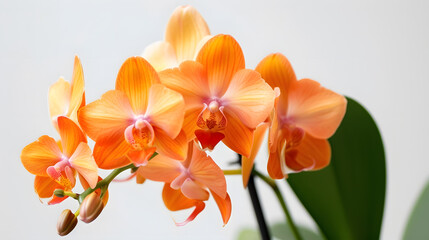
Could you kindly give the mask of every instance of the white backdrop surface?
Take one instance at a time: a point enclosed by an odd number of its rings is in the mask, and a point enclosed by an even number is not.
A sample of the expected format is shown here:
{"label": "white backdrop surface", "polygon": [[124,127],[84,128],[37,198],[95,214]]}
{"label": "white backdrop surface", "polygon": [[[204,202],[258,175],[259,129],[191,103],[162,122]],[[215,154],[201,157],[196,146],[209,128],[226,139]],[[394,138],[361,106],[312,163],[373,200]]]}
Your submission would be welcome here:
{"label": "white backdrop surface", "polygon": [[[248,68],[254,68],[263,57],[272,52],[281,52],[289,58],[299,78],[307,77],[317,80],[330,89],[357,99],[367,107],[379,125],[384,139],[387,158],[387,198],[381,239],[400,239],[410,211],[419,193],[429,176],[429,158],[427,152],[429,129],[428,100],[429,78],[429,1],[312,1],[306,0],[266,1],[144,1],[130,0],[68,1],[52,0],[38,1],[24,0],[10,1],[0,0],[0,103],[1,109],[0,134],[0,192],[0,233],[3,239],[58,239],[55,227],[57,218],[63,208],[77,209],[76,203],[70,200],[56,206],[41,205],[33,189],[33,176],[24,169],[19,158],[22,148],[42,135],[58,136],[50,123],[47,105],[48,87],[62,75],[70,81],[75,53],[81,58],[85,76],[87,103],[97,99],[106,91],[113,88],[117,73],[123,61],[130,56],[140,55],[147,44],[162,39],[169,16],[178,5],[191,4],[204,16],[213,34],[222,33],[232,34],[242,46]],[[164,207],[161,197],[162,183],[150,183],[138,185],[131,182],[111,185],[109,204],[96,221],[88,225],[81,223],[66,239],[115,239],[128,237],[135,239],[234,239],[243,227],[257,227],[248,195],[242,188],[240,177],[228,177],[228,187],[233,203],[233,213],[228,226],[222,227],[221,218],[214,201],[209,201],[206,209],[191,223],[184,227],[176,227],[172,219],[180,220],[187,216],[182,213],[171,213]],[[270,223],[281,222],[284,218],[271,190],[258,182],[263,198],[263,207]],[[315,226],[285,183],[280,182],[294,217],[301,224]],[[235,156],[223,146],[211,153],[216,161],[223,164]],[[258,168],[265,171],[267,151],[262,150],[257,161]]]}

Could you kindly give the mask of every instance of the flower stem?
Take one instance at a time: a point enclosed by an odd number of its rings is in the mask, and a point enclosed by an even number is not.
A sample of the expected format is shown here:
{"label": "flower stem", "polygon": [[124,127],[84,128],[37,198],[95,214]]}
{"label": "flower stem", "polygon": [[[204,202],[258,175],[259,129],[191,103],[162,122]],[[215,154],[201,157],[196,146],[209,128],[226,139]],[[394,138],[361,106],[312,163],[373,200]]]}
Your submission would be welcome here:
{"label": "flower stem", "polygon": [[[255,213],[259,228],[259,230],[262,240],[269,240],[271,239],[269,230],[268,229],[260,202],[256,187],[254,181],[254,175],[252,172],[249,177],[248,185],[247,185],[253,208]],[[238,162],[241,166],[242,159],[242,156],[238,153]]]}
{"label": "flower stem", "polygon": [[223,170],[224,175],[240,175],[242,173],[241,169],[235,169],[231,170]]}
{"label": "flower stem", "polygon": [[262,179],[265,182],[271,187],[280,203],[281,206],[284,212],[287,219],[287,221],[292,232],[293,233],[296,240],[302,240],[302,238],[290,214],[288,208],[284,199],[275,181],[272,179],[264,175],[256,170],[254,170],[255,175]]}

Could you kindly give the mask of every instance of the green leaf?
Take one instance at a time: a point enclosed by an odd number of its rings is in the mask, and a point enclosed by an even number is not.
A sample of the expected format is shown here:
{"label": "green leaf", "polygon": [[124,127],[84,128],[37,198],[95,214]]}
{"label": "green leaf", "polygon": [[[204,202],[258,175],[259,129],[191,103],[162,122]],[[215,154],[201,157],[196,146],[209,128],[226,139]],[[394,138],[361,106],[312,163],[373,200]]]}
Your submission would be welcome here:
{"label": "green leaf", "polygon": [[[287,223],[283,222],[284,223],[277,223],[270,227],[270,231],[272,239],[287,240],[294,240],[295,238]],[[242,230],[236,240],[260,240],[261,238],[259,233],[256,229],[247,228]],[[300,233],[303,239],[308,240],[323,240],[323,237],[319,234],[308,228],[303,226],[297,226],[298,230]]]}
{"label": "green leaf", "polygon": [[429,182],[428,182],[422,192],[409,218],[408,223],[406,229],[404,233],[403,240],[427,239],[429,239],[429,225],[428,227],[429,219]]}
{"label": "green leaf", "polygon": [[372,239],[379,239],[385,201],[386,171],[385,155],[381,136],[375,122],[365,108],[352,99],[347,98],[348,102],[346,116],[335,134],[329,140],[332,150],[331,164],[326,168],[319,171],[290,174],[288,181],[293,190],[304,206],[316,222],[323,234],[329,239],[351,240]]}

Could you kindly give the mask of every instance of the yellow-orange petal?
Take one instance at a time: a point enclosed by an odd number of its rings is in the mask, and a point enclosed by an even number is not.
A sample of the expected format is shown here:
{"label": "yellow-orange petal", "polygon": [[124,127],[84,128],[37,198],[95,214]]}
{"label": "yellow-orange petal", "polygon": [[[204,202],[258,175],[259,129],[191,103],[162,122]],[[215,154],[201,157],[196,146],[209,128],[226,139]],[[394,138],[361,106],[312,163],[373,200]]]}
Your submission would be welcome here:
{"label": "yellow-orange petal", "polygon": [[186,178],[181,187],[181,190],[184,195],[188,198],[193,199],[204,201],[209,199],[209,192],[207,191],[199,185],[189,178]]}
{"label": "yellow-orange petal", "polygon": [[144,59],[141,57],[130,57],[124,62],[119,71],[116,81],[116,90],[119,90],[125,93],[128,98],[134,113],[137,115],[144,114],[146,110],[148,102],[149,89],[152,85],[156,83],[160,83],[158,75],[154,68]]}
{"label": "yellow-orange petal", "polygon": [[166,183],[163,189],[162,196],[165,206],[171,211],[176,211],[190,208],[195,206],[198,201],[199,200],[190,199],[184,196],[180,189],[176,190],[172,188],[171,188],[169,183]]}
{"label": "yellow-orange petal", "polygon": [[186,111],[182,128],[186,135],[188,140],[189,141],[193,140],[196,136],[195,135],[195,130],[199,129],[198,128],[197,124],[197,120],[202,110],[202,108],[193,108]]}
{"label": "yellow-orange petal", "polygon": [[70,83],[66,81],[62,78],[59,79],[59,80],[52,85],[51,86],[49,90],[48,96],[49,108],[50,116],[54,126],[57,128],[57,124],[56,119],[58,116],[65,115],[67,114],[67,110],[70,102],[70,96],[71,88]]}
{"label": "yellow-orange petal", "polygon": [[[72,78],[71,84],[70,101],[68,108],[68,111],[67,116],[76,116],[78,109],[82,106],[82,102],[84,99],[83,94],[84,96],[84,78],[82,65],[80,59],[76,56],[75,56],[73,73]],[[72,118],[72,120],[76,121],[77,119]],[[83,106],[85,103],[83,101]]]}
{"label": "yellow-orange petal", "polygon": [[170,138],[175,138],[180,133],[183,123],[185,112],[185,104],[183,98],[181,94],[166,87],[160,84],[154,84],[151,88],[149,94],[149,100],[147,110],[145,115],[149,118],[151,124],[160,128],[166,132]]}
{"label": "yellow-orange petal", "polygon": [[62,116],[61,116],[57,118],[59,131],[61,138],[61,145],[63,149],[63,154],[67,157],[71,157],[71,156],[75,151],[79,144],[82,142],[86,143],[87,142],[86,137],[80,128],[70,119],[66,117]]}
{"label": "yellow-orange petal", "polygon": [[203,65],[198,62],[190,61],[184,61],[178,68],[170,69],[163,71],[159,73],[160,79],[162,83],[169,88],[178,92],[182,94],[184,98],[186,104],[186,108],[188,109],[196,107],[201,107],[205,99],[210,97],[210,93],[207,80],[207,74],[205,70]]}
{"label": "yellow-orange petal", "polygon": [[237,72],[233,77],[227,91],[222,98],[223,103],[225,107],[225,111],[232,111],[248,128],[254,128],[268,117],[274,106],[275,93],[271,87],[263,80],[258,72],[248,69],[244,69]]}
{"label": "yellow-orange petal", "polygon": [[232,150],[239,154],[240,154],[246,157],[250,157],[253,139],[253,131],[255,130],[249,128],[242,123],[239,118],[226,111],[225,110],[225,115],[227,119],[227,123],[226,128],[224,131],[225,137],[222,141]]}
{"label": "yellow-orange petal", "polygon": [[93,157],[92,158],[92,153],[90,148],[85,142],[81,142],[76,149],[73,154],[69,159],[70,164],[79,174],[83,176],[88,183],[91,188],[95,188],[98,178],[98,168],[96,163]]}
{"label": "yellow-orange petal", "polygon": [[251,153],[249,158],[245,157],[242,157],[242,176],[243,184],[244,188],[246,188],[248,183],[249,177],[252,171],[254,163],[255,158],[259,151],[261,145],[263,141],[265,134],[266,131],[269,125],[269,123],[267,122],[263,122],[258,126],[254,132],[253,139],[252,148]]}
{"label": "yellow-orange petal", "polygon": [[226,196],[226,190],[227,190],[225,177],[220,167],[214,162],[212,158],[205,153],[205,152],[200,150],[196,144],[193,144],[192,160],[189,166],[190,173],[196,181],[205,185],[212,191],[223,198],[227,197]]}
{"label": "yellow-orange petal", "polygon": [[285,159],[287,167],[291,169],[296,171],[309,170],[318,170],[325,167],[329,165],[331,157],[331,150],[329,142],[325,139],[317,139],[313,137],[308,134],[306,134],[300,143],[297,147],[290,150],[285,150]]}
{"label": "yellow-orange petal", "polygon": [[171,44],[169,42],[163,41],[160,41],[153,43],[146,47],[142,55],[142,57],[146,59],[153,66],[156,71],[161,71],[169,68],[176,67],[178,64],[175,51]]}
{"label": "yellow-orange petal", "polygon": [[47,177],[46,169],[51,166],[55,165],[62,158],[62,154],[55,140],[48,136],[44,135],[34,142],[26,146],[22,151],[21,156],[21,160],[24,167],[31,173],[35,175]]}
{"label": "yellow-orange petal", "polygon": [[186,135],[182,130],[177,137],[173,139],[168,136],[164,131],[156,127],[154,127],[155,137],[154,145],[156,146],[156,150],[158,153],[166,156],[176,160],[184,160],[186,156],[187,152],[188,144],[187,140]]}
{"label": "yellow-orange petal", "polygon": [[89,137],[95,141],[101,138],[107,138],[119,132],[123,135],[126,128],[134,122],[134,116],[133,111],[127,97],[122,91],[112,90],[105,93],[100,99],[89,104],[79,110],[79,122],[82,128]]}
{"label": "yellow-orange petal", "polygon": [[347,102],[345,97],[321,86],[318,82],[308,79],[303,79],[291,85],[291,89],[288,98],[288,105],[287,118],[292,120],[295,125],[301,128],[315,137],[326,139],[333,135],[341,122],[345,114]]}
{"label": "yellow-orange petal", "polygon": [[64,187],[49,177],[37,176],[35,177],[34,186],[35,192],[38,194],[39,198],[51,198],[55,189],[64,189]]}
{"label": "yellow-orange petal", "polygon": [[270,152],[268,160],[267,169],[269,176],[274,179],[283,179],[285,176],[284,172],[283,174],[282,166],[279,153],[277,152]]}
{"label": "yellow-orange petal", "polygon": [[271,54],[265,57],[258,65],[255,70],[259,72],[264,80],[274,89],[275,87],[279,87],[282,95],[286,96],[289,89],[290,84],[297,81],[297,79],[293,69],[289,61],[283,54],[279,53],[274,53],[276,54]]}
{"label": "yellow-orange petal", "polygon": [[122,133],[118,133],[109,137],[103,138],[96,142],[93,153],[94,158],[99,168],[104,169],[113,169],[125,166],[131,163],[131,162],[126,155],[132,148],[129,143],[125,141],[124,134]]}
{"label": "yellow-orange petal", "polygon": [[175,160],[163,155],[158,155],[151,159],[146,166],[142,166],[137,170],[137,174],[147,179],[169,183],[173,181],[181,172],[181,164],[179,161]]}
{"label": "yellow-orange petal", "polygon": [[198,43],[207,35],[211,34],[205,21],[198,11],[191,6],[178,6],[174,11],[168,22],[166,31],[165,36],[165,40],[171,43],[176,52],[176,55],[179,62],[186,60],[192,60],[195,54]]}
{"label": "yellow-orange petal", "polygon": [[244,69],[245,65],[244,55],[239,44],[232,36],[219,34],[207,41],[207,42],[201,49],[197,57],[197,61],[201,63],[206,69],[211,96],[221,97],[226,91],[234,74],[239,70]]}
{"label": "yellow-orange petal", "polygon": [[217,195],[216,193],[212,192],[211,191],[213,198],[214,198],[219,209],[220,210],[224,225],[226,225],[228,222],[230,218],[232,210],[232,206],[230,197],[228,193],[227,193],[225,198],[223,198]]}

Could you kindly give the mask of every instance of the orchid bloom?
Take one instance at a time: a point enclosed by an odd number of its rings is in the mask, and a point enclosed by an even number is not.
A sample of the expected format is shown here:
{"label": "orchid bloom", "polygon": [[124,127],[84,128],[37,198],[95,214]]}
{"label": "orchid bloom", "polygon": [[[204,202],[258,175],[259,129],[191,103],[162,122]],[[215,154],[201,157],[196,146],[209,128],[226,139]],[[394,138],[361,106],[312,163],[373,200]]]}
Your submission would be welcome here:
{"label": "orchid bloom", "polygon": [[275,94],[272,88],[263,80],[258,72],[248,69],[244,69],[245,65],[243,53],[240,46],[232,36],[226,35],[217,35],[209,40],[201,49],[195,61],[185,61],[178,68],[166,70],[160,73],[161,82],[168,87],[181,93],[184,97],[187,109],[183,128],[189,140],[196,138],[203,149],[212,150],[221,140],[234,151],[244,156],[249,157],[252,145],[254,129],[269,116],[274,104]]}
{"label": "orchid bloom", "polygon": [[188,148],[188,153],[185,161],[179,161],[160,155],[154,157],[146,166],[138,168],[137,173],[151,180],[165,182],[163,193],[163,199],[167,208],[172,211],[187,209],[195,206],[193,213],[182,223],[175,223],[181,226],[193,220],[205,207],[204,201],[209,200],[209,191],[215,200],[220,210],[224,224],[227,224],[231,214],[231,201],[227,192],[226,181],[223,172],[215,162],[205,152],[200,150],[192,140]]}
{"label": "orchid bloom", "polygon": [[205,21],[198,11],[191,6],[179,6],[174,11],[167,25],[165,36],[165,40],[156,42],[146,47],[143,53],[143,57],[148,60],[157,71],[160,71],[168,68],[177,67],[182,62],[186,60],[193,60],[201,47],[211,36],[209,29]]}
{"label": "orchid bloom", "polygon": [[27,170],[36,176],[34,185],[36,193],[42,198],[52,198],[49,204],[60,202],[66,198],[58,198],[52,195],[55,189],[62,189],[66,191],[71,190],[75,185],[76,179],[76,172],[83,178],[92,189],[96,186],[98,178],[98,168],[92,156],[92,153],[85,136],[77,125],[73,121],[66,117],[61,116],[57,119],[59,131],[61,138],[61,142],[57,142],[52,138],[45,135],[41,137],[36,141],[28,145],[22,150],[21,159],[22,163]]}
{"label": "orchid bloom", "polygon": [[185,158],[187,146],[186,135],[181,129],[184,117],[184,110],[185,106],[183,98],[180,94],[167,88],[160,83],[158,75],[151,65],[141,57],[132,57],[126,60],[119,71],[116,82],[116,90],[108,91],[98,100],[87,105],[80,110],[78,115],[80,124],[89,137],[96,142],[94,149],[94,157],[99,167],[105,169],[115,169],[133,163],[137,166],[145,165],[150,157],[156,152],[163,154],[175,159],[181,160]]}
{"label": "orchid bloom", "polygon": [[269,133],[269,150],[270,154],[268,162],[268,172],[271,177],[275,179],[280,179],[285,177],[289,171],[317,170],[329,165],[331,155],[330,143],[326,140],[333,135],[341,122],[345,114],[347,101],[345,97],[323,87],[316,81],[308,79],[297,80],[291,65],[285,56],[278,53],[269,55],[259,63],[256,69],[272,88],[277,87],[280,89],[280,94],[276,101]]}
{"label": "orchid bloom", "polygon": [[50,116],[54,126],[58,131],[57,117],[62,116],[68,117],[76,123],[78,124],[77,113],[80,107],[85,105],[84,82],[83,71],[81,63],[78,57],[75,56],[74,64],[74,68],[71,83],[67,82],[62,77],[55,83],[50,87],[48,96]]}

